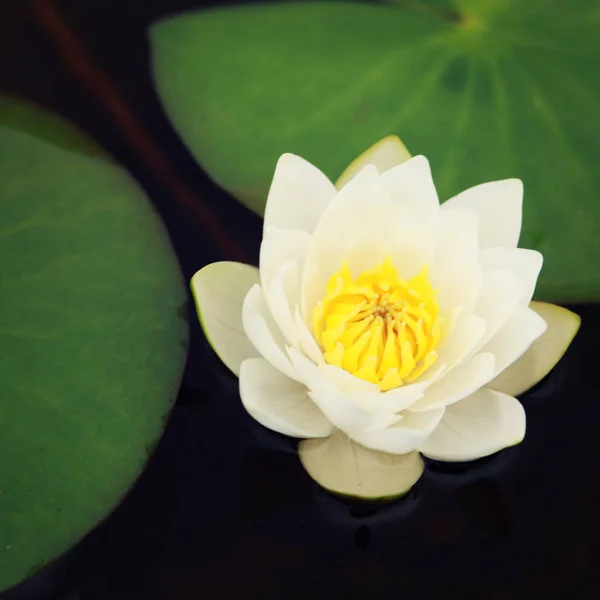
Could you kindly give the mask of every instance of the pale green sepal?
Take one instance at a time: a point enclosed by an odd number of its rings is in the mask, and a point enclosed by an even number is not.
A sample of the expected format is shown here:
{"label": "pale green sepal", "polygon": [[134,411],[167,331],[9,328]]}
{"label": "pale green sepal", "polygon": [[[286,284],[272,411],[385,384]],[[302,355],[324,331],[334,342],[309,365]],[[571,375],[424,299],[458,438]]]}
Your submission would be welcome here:
{"label": "pale green sepal", "polygon": [[534,301],[530,303],[530,308],[540,315],[547,323],[547,330],[531,346],[523,356],[495,378],[487,387],[514,396],[522,394],[543,379],[559,361],[567,350],[580,327],[581,320],[578,315],[560,306],[548,303]]}
{"label": "pale green sepal", "polygon": [[424,468],[423,460],[418,452],[401,455],[394,455],[368,449],[354,442],[345,434],[337,429],[327,438],[318,438],[303,440],[299,445],[299,457],[306,471],[320,486],[334,494],[372,501],[391,501],[409,492],[420,477]]}
{"label": "pale green sepal", "polygon": [[380,174],[410,159],[411,155],[402,142],[396,135],[391,135],[386,137],[374,144],[350,163],[350,164],[343,172],[336,182],[336,188],[340,189],[354,177],[362,168],[368,164],[372,164],[376,166]]}
{"label": "pale green sepal", "polygon": [[260,356],[246,336],[242,323],[242,304],[247,293],[252,286],[260,282],[259,273],[257,267],[235,262],[219,262],[209,264],[196,273],[190,281],[201,325],[210,344],[223,363],[235,374],[239,376],[240,364],[246,359]]}

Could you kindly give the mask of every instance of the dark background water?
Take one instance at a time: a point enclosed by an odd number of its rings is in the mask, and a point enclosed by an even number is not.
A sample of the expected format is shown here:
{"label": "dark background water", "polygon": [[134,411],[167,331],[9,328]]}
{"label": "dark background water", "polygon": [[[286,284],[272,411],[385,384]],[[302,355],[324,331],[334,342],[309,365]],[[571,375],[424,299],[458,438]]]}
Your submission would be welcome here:
{"label": "dark background water", "polygon": [[[596,385],[600,344],[600,312],[595,305],[572,307],[583,317],[583,326],[568,354],[548,379],[523,398],[528,420],[528,433],[522,445],[466,467],[431,465],[407,499],[383,508],[346,505],[322,492],[305,474],[294,452],[294,443],[254,425],[240,405],[236,383],[207,348],[193,314],[191,351],[180,396],[163,438],[138,483],[116,512],[69,554],[24,585],[3,596],[2,600],[56,599],[85,600],[221,598],[225,599],[386,598],[489,600],[534,598],[588,600],[600,599],[600,581],[595,572],[600,555],[599,396]],[[0,0],[0,90],[32,100],[77,123],[117,158],[144,187],[170,230],[186,279],[206,263],[223,258],[257,262],[261,221],[209,181],[181,143],[161,109],[151,81],[146,27],[155,19],[206,3],[188,0]]]}

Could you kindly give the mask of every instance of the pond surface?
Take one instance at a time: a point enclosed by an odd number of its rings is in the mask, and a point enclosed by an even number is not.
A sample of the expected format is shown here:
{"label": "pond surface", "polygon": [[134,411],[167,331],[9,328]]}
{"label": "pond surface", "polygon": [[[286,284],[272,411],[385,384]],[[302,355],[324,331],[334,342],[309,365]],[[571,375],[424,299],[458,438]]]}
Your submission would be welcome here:
{"label": "pond surface", "polygon": [[[191,309],[192,345],[181,392],[165,433],[140,480],[118,510],[69,555],[5,598],[78,598],[83,600],[227,598],[386,598],[527,599],[531,598],[591,600],[600,598],[600,583],[594,572],[600,555],[600,504],[599,449],[600,395],[596,386],[600,348],[600,311],[596,305],[570,307],[582,316],[583,327],[566,356],[550,377],[522,399],[527,412],[527,434],[523,444],[467,466],[432,465],[406,499],[385,507],[346,504],[324,493],[307,477],[296,456],[294,441],[270,433],[251,421],[240,404],[236,383],[208,348]],[[51,3],[5,3],[0,10],[0,90],[32,99],[79,124],[112,153],[142,184],[167,224],[187,279],[204,264],[227,257],[257,262],[262,221],[213,185],[196,165],[171,128],[160,107],[150,78],[146,29],[151,20],[200,3],[180,0],[57,0]]]}

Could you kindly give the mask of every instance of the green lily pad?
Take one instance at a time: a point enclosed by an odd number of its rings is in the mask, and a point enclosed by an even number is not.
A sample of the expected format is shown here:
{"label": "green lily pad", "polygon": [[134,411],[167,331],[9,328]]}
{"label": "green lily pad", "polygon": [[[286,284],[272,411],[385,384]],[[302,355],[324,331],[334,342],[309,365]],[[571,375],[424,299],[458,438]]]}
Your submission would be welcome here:
{"label": "green lily pad", "polygon": [[99,158],[110,159],[103,150],[89,139],[82,133],[73,128],[66,129],[65,124],[58,119],[50,118],[43,111],[33,110],[30,104],[17,101],[11,97],[0,95],[0,127],[28,133],[39,139],[44,140],[56,146],[75,151],[80,154],[85,154]]}
{"label": "green lily pad", "polygon": [[160,435],[178,388],[187,348],[187,325],[181,311],[187,297],[177,262],[162,224],[136,184],[104,155],[79,133],[58,120],[30,107],[5,99],[0,100],[0,254],[2,261],[0,289],[0,589],[11,587],[68,549],[111,511],[134,482]]}
{"label": "green lily pad", "polygon": [[152,30],[155,77],[161,98],[174,124],[202,166],[220,184],[257,212],[262,212],[276,160],[285,151],[302,155],[335,179],[355,156],[386,135],[398,134],[413,155],[424,154],[430,159],[441,198],[445,199],[466,188],[490,180],[519,176],[525,183],[524,229],[520,245],[540,250],[546,258],[536,297],[554,301],[576,301],[600,299],[599,238],[600,208],[600,139],[594,127],[600,102],[600,45],[596,42],[600,16],[596,0],[576,0],[560,3],[549,0],[457,0],[453,2],[345,3],[286,3],[227,8],[191,13],[158,23]]}

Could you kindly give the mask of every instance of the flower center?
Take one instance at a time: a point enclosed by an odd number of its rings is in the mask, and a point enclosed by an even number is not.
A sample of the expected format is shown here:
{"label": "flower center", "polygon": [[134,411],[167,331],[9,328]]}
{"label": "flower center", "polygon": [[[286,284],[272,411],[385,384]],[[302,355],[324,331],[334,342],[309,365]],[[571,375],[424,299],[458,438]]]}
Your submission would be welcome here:
{"label": "flower center", "polygon": [[381,390],[385,391],[413,381],[432,365],[438,357],[435,348],[439,340],[441,321],[437,299],[437,291],[432,288],[428,276],[428,268],[424,267],[419,274],[407,281],[400,277],[389,257],[375,268],[364,272],[353,281],[347,260],[343,262],[342,267],[329,278],[324,299],[315,306],[313,314],[313,324],[316,337],[324,352],[324,358],[328,363],[342,368],[359,378],[379,385]]}

